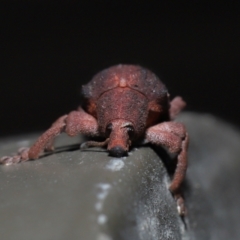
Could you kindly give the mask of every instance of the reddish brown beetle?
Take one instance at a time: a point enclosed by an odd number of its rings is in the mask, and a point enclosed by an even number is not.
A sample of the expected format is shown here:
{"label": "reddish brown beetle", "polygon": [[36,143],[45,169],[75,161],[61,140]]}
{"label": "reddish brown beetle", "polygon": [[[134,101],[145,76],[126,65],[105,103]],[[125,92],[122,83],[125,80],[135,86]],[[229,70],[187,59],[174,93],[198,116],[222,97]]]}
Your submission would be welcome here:
{"label": "reddish brown beetle", "polygon": [[180,214],[184,214],[184,209],[183,200],[179,192],[180,186],[185,176],[187,165],[187,157],[188,135],[183,124],[171,121],[182,109],[186,104],[180,97],[176,97],[170,103],[168,92],[164,84],[150,71],[139,66],[131,65],[117,65],[102,71],[95,76],[88,84],[83,86],[82,91],[85,100],[83,106],[77,110],[61,117],[41,136],[31,148],[27,149],[20,149],[17,156],[9,157],[1,157],[1,164],[9,164],[21,162],[31,159],[37,159],[42,151],[47,150],[53,150],[53,141],[56,136],[65,131],[70,136],[75,136],[79,134],[83,134],[92,137],[104,137],[105,141],[101,142],[89,141],[82,145],[82,147],[97,146],[107,146],[110,155],[118,157],[126,155],[131,145],[138,141],[148,142],[166,148],[169,152],[177,155],[177,164],[173,179],[169,188],[177,200]]}

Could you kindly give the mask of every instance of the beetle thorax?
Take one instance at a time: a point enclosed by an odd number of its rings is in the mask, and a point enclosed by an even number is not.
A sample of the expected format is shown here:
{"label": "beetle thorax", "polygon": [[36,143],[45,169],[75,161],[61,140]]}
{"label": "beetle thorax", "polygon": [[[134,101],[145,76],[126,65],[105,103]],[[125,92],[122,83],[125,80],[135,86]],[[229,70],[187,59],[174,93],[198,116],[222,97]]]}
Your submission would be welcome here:
{"label": "beetle thorax", "polygon": [[142,94],[138,92],[127,87],[117,87],[117,88],[107,91],[98,99],[97,106],[97,117],[100,130],[103,134],[105,132],[107,125],[115,120],[120,119],[126,122],[131,122],[134,128],[137,135],[141,135],[144,131],[146,123],[148,112],[148,101],[146,97]]}

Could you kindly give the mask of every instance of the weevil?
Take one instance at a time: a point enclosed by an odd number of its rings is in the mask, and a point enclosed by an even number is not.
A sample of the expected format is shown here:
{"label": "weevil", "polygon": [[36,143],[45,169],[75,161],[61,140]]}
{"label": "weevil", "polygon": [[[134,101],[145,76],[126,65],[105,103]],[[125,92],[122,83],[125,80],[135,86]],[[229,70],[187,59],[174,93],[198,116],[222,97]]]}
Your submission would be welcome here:
{"label": "weevil", "polygon": [[75,136],[81,134],[91,137],[101,137],[105,140],[101,142],[93,141],[88,141],[81,146],[84,148],[94,146],[106,147],[110,155],[117,157],[121,157],[127,154],[131,146],[137,142],[150,143],[167,149],[169,153],[176,155],[177,161],[176,168],[169,189],[177,200],[179,213],[183,216],[185,211],[183,198],[179,192],[187,169],[187,159],[188,135],[184,125],[173,120],[178,113],[185,107],[185,103],[181,97],[175,97],[171,102],[167,88],[153,72],[140,66],[132,65],[124,65],[120,64],[106,69],[95,75],[91,81],[82,87],[82,93],[84,100],[82,106],[66,115],[62,116],[58,119],[52,125],[46,132],[41,135],[32,147],[20,149],[17,155],[11,157],[7,156],[1,158],[0,163],[8,165],[38,158],[43,151],[49,151],[54,149],[54,138],[61,133],[64,132],[71,136]]}

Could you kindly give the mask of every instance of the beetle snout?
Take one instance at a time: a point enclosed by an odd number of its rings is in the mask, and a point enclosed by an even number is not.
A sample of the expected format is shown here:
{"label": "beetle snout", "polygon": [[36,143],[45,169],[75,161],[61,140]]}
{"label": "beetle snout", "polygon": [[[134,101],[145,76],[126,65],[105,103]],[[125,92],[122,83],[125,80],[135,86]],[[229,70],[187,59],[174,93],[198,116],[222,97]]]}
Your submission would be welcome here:
{"label": "beetle snout", "polygon": [[116,146],[114,147],[110,149],[109,148],[109,153],[111,156],[118,157],[126,156],[127,155],[127,151],[126,151],[120,146]]}

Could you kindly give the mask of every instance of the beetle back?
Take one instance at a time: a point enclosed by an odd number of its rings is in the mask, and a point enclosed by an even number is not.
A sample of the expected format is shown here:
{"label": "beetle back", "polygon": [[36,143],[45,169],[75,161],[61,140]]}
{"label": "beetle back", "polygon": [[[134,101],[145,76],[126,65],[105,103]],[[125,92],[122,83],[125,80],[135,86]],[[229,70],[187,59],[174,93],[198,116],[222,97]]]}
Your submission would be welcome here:
{"label": "beetle back", "polygon": [[102,71],[93,77],[93,78],[88,84],[83,86],[82,91],[84,98],[97,100],[103,93],[107,91],[117,87],[124,83],[126,84],[124,87],[126,86],[140,92],[145,95],[148,99],[150,101],[163,98],[167,94],[167,90],[165,86],[159,79],[155,74],[148,70],[139,66],[133,65],[124,65],[120,64],[109,68]]}
{"label": "beetle back", "polygon": [[121,65],[121,64],[109,68],[102,71],[93,77],[93,79],[87,84],[82,87],[82,93],[85,100],[84,109],[90,114],[97,118],[101,133],[104,132],[107,123],[114,119],[125,119],[131,121],[136,127],[136,132],[140,134],[144,132],[144,128],[160,121],[168,119],[168,114],[169,102],[167,89],[155,74],[148,70],[139,66],[133,65]]}

